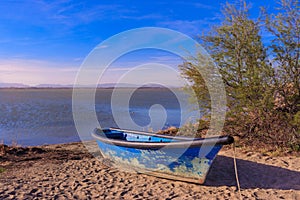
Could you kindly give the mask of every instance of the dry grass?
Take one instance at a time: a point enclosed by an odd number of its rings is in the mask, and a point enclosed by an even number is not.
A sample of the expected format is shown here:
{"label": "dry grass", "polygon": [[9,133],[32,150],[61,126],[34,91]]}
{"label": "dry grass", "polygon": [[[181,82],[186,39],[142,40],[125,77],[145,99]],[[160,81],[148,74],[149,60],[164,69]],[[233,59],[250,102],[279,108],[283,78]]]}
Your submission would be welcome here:
{"label": "dry grass", "polygon": [[[275,157],[286,155],[291,155],[300,156],[300,151],[298,150],[293,149],[284,145],[274,145],[274,143],[271,143],[267,141],[266,140],[263,136],[259,137],[262,139],[256,138],[248,138],[242,137],[237,134],[235,135],[229,133],[231,133],[235,131],[232,131],[228,133],[233,136],[235,141],[235,147],[240,149],[243,150],[248,150],[257,152],[262,154],[263,155]],[[191,136],[200,137],[205,137],[206,133],[207,133],[207,129],[196,129],[194,128],[198,126],[187,126],[182,129],[181,130],[175,127],[171,127],[165,130],[158,131],[157,133],[160,134],[183,136],[188,136],[193,137]],[[227,135],[229,134],[224,132],[223,131],[222,135]],[[196,131],[196,136],[189,133],[195,133]]]}
{"label": "dry grass", "polygon": [[2,173],[6,171],[6,169],[2,167],[0,167],[0,173]]}

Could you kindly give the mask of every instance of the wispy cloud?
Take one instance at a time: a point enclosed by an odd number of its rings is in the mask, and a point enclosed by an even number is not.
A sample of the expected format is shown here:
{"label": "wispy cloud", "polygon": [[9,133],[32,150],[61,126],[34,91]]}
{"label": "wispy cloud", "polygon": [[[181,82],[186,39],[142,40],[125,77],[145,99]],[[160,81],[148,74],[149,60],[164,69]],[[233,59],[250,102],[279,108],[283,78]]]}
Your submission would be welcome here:
{"label": "wispy cloud", "polygon": [[104,49],[110,46],[107,45],[100,45],[95,48],[97,49]]}
{"label": "wispy cloud", "polygon": [[129,67],[115,67],[113,68],[109,68],[108,67],[107,72],[121,72],[128,71],[133,68]]}
{"label": "wispy cloud", "polygon": [[120,17],[124,19],[140,20],[145,20],[149,19],[156,20],[165,18],[166,17],[160,14],[151,13],[153,14],[149,14],[139,15],[141,14],[133,15],[124,15]]}
{"label": "wispy cloud", "polygon": [[185,80],[181,77],[179,72],[175,69],[167,65],[155,63],[148,63],[129,68],[122,68],[118,67],[109,69],[105,71],[101,78],[99,83],[103,84],[106,83],[126,83],[138,85],[142,85],[152,83],[156,83],[167,86],[182,86],[185,84]]}
{"label": "wispy cloud", "polygon": [[182,1],[180,1],[177,3],[183,5],[188,6],[192,6],[198,8],[210,10],[216,9],[216,7],[215,7],[209,2],[206,3],[206,4],[198,2]]}
{"label": "wispy cloud", "polygon": [[[11,0],[11,1],[0,1],[0,47],[0,82],[19,82],[32,85],[42,83],[70,84],[74,81],[77,71],[76,64],[79,68],[79,63],[82,62],[90,50],[100,42],[115,34],[132,28],[144,26],[156,26],[169,28],[194,36],[200,33],[213,23],[215,19],[209,18],[202,18],[207,16],[211,18],[215,8],[209,3],[194,1],[175,0],[171,3],[167,1],[141,1],[133,3],[130,1],[91,1],[57,0],[52,1],[46,0],[35,0],[21,1]],[[109,76],[105,76],[110,81],[112,76],[118,77],[118,74],[124,73],[131,68],[144,63],[155,62],[168,65],[175,69],[181,62],[168,54],[150,54],[147,52],[143,54],[132,55],[129,59],[117,59],[113,64],[112,68],[108,70]],[[152,37],[150,35],[144,35],[141,33],[135,38],[142,41]],[[109,43],[103,43],[106,45],[98,46],[103,51],[109,50]],[[134,41],[123,40],[124,45],[129,46],[133,46]],[[16,55],[22,55],[22,57],[15,58]],[[37,58],[35,60],[26,58]],[[168,42],[177,42],[175,41],[165,41]],[[10,59],[1,59],[2,58],[12,58]],[[161,43],[165,43],[163,39]]]}
{"label": "wispy cloud", "polygon": [[158,23],[158,25],[164,27],[173,29],[190,35],[195,36],[202,33],[204,31],[205,31],[210,28],[213,24],[217,22],[217,17],[212,17],[214,18],[208,18],[197,20],[177,20],[163,21]]}
{"label": "wispy cloud", "polygon": [[56,84],[68,84],[73,83],[78,69],[69,65],[65,63],[51,62],[42,60],[24,59],[12,59],[6,60],[2,59],[0,62],[0,82],[5,83],[21,83],[31,85],[35,85],[43,83]]}
{"label": "wispy cloud", "polygon": [[[129,15],[133,11],[124,7],[126,6],[115,4],[102,4],[100,5],[88,4],[88,2],[80,2],[69,0],[53,1],[37,0],[39,1],[17,2],[19,1],[8,2],[4,4],[0,4],[0,9],[7,10],[11,10],[12,8],[16,8],[15,12],[6,12],[1,14],[0,18],[8,20],[23,21],[48,28],[52,25],[61,25],[69,27],[73,27],[79,24],[83,24],[101,20],[108,19],[116,18]],[[18,13],[17,15],[14,13]]]}
{"label": "wispy cloud", "polygon": [[0,39],[0,44],[7,44],[12,42],[14,40],[8,39]]}
{"label": "wispy cloud", "polygon": [[[16,58],[17,59],[4,59],[0,60],[0,83],[20,83],[28,85],[33,86],[40,84],[57,84],[68,85],[74,83],[79,69],[79,67],[74,67],[67,63],[51,62],[43,60],[28,59],[24,59]],[[145,63],[137,65],[137,62],[135,65],[126,63],[127,67],[125,66],[118,66],[114,65],[109,67],[100,78],[100,83],[115,83],[121,81],[122,83],[122,77],[126,74],[130,72],[132,74],[134,70],[134,75],[130,80],[124,79],[125,83],[131,83],[133,84],[143,80],[148,75],[148,79],[159,80],[170,84],[171,85],[179,85],[182,83],[178,82],[178,76],[174,75],[170,75],[169,71],[164,70],[164,68],[158,68],[156,63]],[[153,58],[153,60],[160,60],[168,62],[172,59],[167,57],[161,58]],[[173,70],[174,74],[180,74],[174,67]],[[164,65],[170,69],[172,68],[172,66]]]}
{"label": "wispy cloud", "polygon": [[73,61],[77,62],[81,62],[85,59],[82,57],[77,57],[73,59]]}

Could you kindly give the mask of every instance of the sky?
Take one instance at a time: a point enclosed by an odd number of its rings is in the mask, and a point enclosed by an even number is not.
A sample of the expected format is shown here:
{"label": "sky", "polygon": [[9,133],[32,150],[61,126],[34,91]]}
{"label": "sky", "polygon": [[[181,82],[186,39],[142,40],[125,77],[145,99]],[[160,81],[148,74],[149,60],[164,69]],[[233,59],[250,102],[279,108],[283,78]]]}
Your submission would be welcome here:
{"label": "sky", "polygon": [[[32,86],[40,84],[73,84],[77,73],[83,61],[95,47],[105,40],[121,32],[136,28],[147,27],[158,27],[167,28],[181,32],[193,38],[200,34],[205,33],[214,25],[218,24],[222,18],[220,10],[225,1],[220,0],[208,1],[179,0],[165,1],[139,1],[133,0],[117,1],[95,0],[85,1],[63,0],[30,0],[26,1],[12,0],[0,1],[0,83],[20,83]],[[121,75],[135,66],[151,62],[168,65],[176,69],[177,65],[181,63],[182,59],[168,52],[147,49],[143,51],[132,52],[117,59],[102,77],[101,83],[108,83],[117,82]],[[259,7],[265,6],[272,12],[275,1],[261,0],[252,0],[250,3],[253,15],[258,13]],[[158,72],[155,76],[166,77],[168,74]],[[176,80],[169,77],[171,85],[176,85]]]}

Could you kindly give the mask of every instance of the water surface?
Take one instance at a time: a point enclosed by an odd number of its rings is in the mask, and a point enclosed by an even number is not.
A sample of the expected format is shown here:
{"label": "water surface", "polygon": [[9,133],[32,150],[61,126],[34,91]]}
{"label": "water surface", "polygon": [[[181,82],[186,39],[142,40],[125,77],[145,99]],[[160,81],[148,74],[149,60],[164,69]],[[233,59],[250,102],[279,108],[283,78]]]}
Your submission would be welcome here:
{"label": "water surface", "polygon": [[[74,125],[72,113],[72,89],[0,89],[0,140],[6,144],[16,143],[23,146],[62,143],[80,141],[78,134]],[[164,127],[171,126],[180,126],[181,114],[180,104],[171,90],[162,88],[141,88],[134,92],[130,99],[129,104],[130,115],[133,121],[140,126],[147,126],[151,120],[149,116],[149,108],[155,104],[160,104],[165,108],[167,116]],[[99,122],[102,127],[118,127],[111,112],[111,96],[113,89],[98,89],[95,96],[96,100],[95,108]],[[127,109],[122,107],[116,108],[120,113]],[[185,93],[181,92],[182,98],[188,99]],[[89,132],[87,139],[92,139]],[[126,88],[120,92],[127,93]],[[91,131],[96,127],[90,127]],[[155,116],[158,118],[161,116]]]}

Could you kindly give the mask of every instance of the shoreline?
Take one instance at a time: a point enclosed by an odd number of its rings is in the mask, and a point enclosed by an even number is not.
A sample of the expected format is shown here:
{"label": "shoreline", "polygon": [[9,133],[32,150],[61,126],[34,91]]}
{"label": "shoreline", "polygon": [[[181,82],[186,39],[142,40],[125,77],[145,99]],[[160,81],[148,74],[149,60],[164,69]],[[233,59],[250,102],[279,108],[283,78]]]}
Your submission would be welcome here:
{"label": "shoreline", "polygon": [[[233,166],[233,152],[232,148],[225,148],[221,150],[214,162],[204,185],[198,185],[184,182],[168,180],[141,174],[125,172],[118,169],[105,166],[96,158],[89,153],[81,142],[59,144],[30,147],[10,147],[11,152],[4,155],[0,155],[0,167],[5,168],[4,172],[0,173],[0,199],[48,198],[67,199],[200,199],[238,199],[238,193],[236,190],[236,184]],[[296,156],[283,156],[273,157],[252,151],[237,149],[236,156],[241,189],[242,197],[248,199],[300,199],[300,158]],[[92,146],[97,144],[91,142],[87,142]]]}

